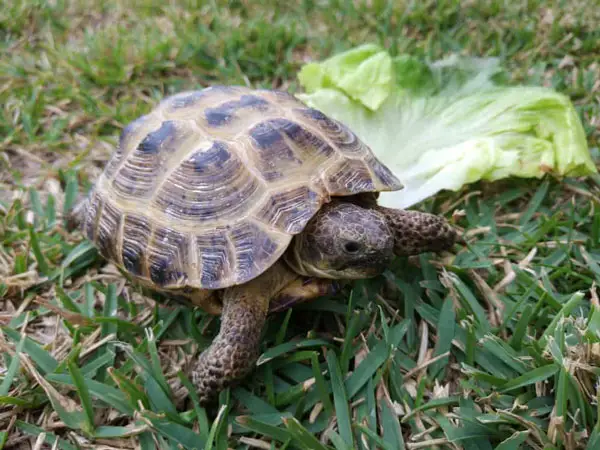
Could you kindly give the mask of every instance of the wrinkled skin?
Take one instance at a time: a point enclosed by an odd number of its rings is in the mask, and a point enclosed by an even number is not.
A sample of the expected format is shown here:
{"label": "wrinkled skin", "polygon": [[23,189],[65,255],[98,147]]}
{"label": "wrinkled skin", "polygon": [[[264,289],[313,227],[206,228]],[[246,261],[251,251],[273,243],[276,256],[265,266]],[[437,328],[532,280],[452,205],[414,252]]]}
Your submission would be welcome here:
{"label": "wrinkled skin", "polygon": [[251,372],[259,355],[261,334],[268,311],[281,311],[293,304],[315,298],[336,291],[338,280],[369,278],[382,273],[395,256],[407,256],[432,251],[437,252],[450,249],[455,243],[461,241],[454,229],[442,218],[430,214],[382,207],[362,196],[355,201],[337,199],[321,208],[302,233],[294,238],[285,256],[265,273],[245,284],[226,289],[223,294],[220,332],[213,342],[200,356],[192,371],[192,377],[202,404],[206,405],[214,401],[220,391],[239,381]]}

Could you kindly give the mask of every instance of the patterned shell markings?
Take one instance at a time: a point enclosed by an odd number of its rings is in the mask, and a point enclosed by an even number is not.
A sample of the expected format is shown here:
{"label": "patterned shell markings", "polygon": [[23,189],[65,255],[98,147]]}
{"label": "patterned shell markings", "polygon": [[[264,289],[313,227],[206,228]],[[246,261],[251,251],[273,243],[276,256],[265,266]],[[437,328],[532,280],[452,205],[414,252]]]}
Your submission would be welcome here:
{"label": "patterned shell markings", "polygon": [[330,196],[343,196],[363,192],[396,190],[403,186],[391,173],[350,130],[284,92],[233,87],[215,86],[199,91],[185,92],[166,98],[152,111],[129,124],[122,132],[118,148],[91,192],[84,228],[87,237],[95,242],[101,254],[126,270],[141,281],[163,289],[184,287],[216,289],[246,282],[268,269],[285,251],[293,235],[301,232],[308,221]]}

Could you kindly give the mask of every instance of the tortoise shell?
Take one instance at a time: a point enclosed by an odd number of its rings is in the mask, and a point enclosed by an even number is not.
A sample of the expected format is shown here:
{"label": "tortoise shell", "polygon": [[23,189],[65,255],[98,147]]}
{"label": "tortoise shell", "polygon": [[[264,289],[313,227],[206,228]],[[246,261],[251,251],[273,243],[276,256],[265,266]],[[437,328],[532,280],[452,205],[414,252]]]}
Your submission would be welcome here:
{"label": "tortoise shell", "polygon": [[100,254],[145,284],[161,289],[219,289],[249,281],[265,271],[280,258],[295,234],[300,233],[311,218],[330,197],[402,189],[401,183],[346,126],[307,106],[290,94],[281,91],[257,90],[241,87],[214,86],[199,91],[185,92],[166,98],[152,111],[129,124],[122,132],[118,147],[90,193],[83,223],[84,234],[97,246]]}

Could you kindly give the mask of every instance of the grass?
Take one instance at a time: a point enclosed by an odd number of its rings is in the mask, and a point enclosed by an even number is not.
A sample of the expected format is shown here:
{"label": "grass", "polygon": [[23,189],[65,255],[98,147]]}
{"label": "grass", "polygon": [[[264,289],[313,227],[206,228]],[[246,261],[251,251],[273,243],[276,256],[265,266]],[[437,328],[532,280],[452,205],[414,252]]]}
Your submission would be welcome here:
{"label": "grass", "polygon": [[217,321],[173,302],[155,302],[103,261],[78,232],[67,233],[63,214],[99,174],[124,126],[170,93],[216,83],[234,83],[297,90],[296,72],[302,64],[366,42],[378,42],[391,50],[435,59],[453,52],[503,58],[515,82],[551,86],[571,97],[580,114],[595,158],[600,134],[600,9],[585,1],[499,1],[348,2],[334,1],[271,2],[262,6],[242,0],[228,2],[102,2],[27,0],[3,3],[0,13],[0,353],[0,448],[111,448],[418,449],[595,449],[600,445],[598,377],[600,373],[600,306],[597,289],[600,278],[600,178],[524,180],[475,185],[424,203],[421,208],[452,216],[468,236],[469,247],[444,259],[428,256],[396,261],[381,278],[354,284],[351,290],[269,318],[259,368],[244,384],[223,394],[216,412],[200,409],[185,370],[216,332]]}

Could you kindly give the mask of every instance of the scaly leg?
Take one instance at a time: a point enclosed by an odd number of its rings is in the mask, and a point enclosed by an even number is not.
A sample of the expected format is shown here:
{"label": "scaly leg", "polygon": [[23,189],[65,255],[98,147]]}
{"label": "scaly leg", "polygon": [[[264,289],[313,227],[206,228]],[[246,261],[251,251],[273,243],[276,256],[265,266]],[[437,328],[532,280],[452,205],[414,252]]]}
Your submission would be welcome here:
{"label": "scaly leg", "polygon": [[87,208],[88,204],[88,198],[80,194],[74,205],[65,217],[66,221],[66,227],[67,231],[72,232],[77,228],[82,226],[86,208]]}
{"label": "scaly leg", "polygon": [[196,388],[202,405],[206,406],[214,401],[220,392],[240,381],[253,370],[260,351],[260,340],[271,298],[298,276],[281,264],[277,263],[266,272],[246,284],[229,288],[224,292],[220,331],[209,347],[201,354],[192,371],[192,380]]}

